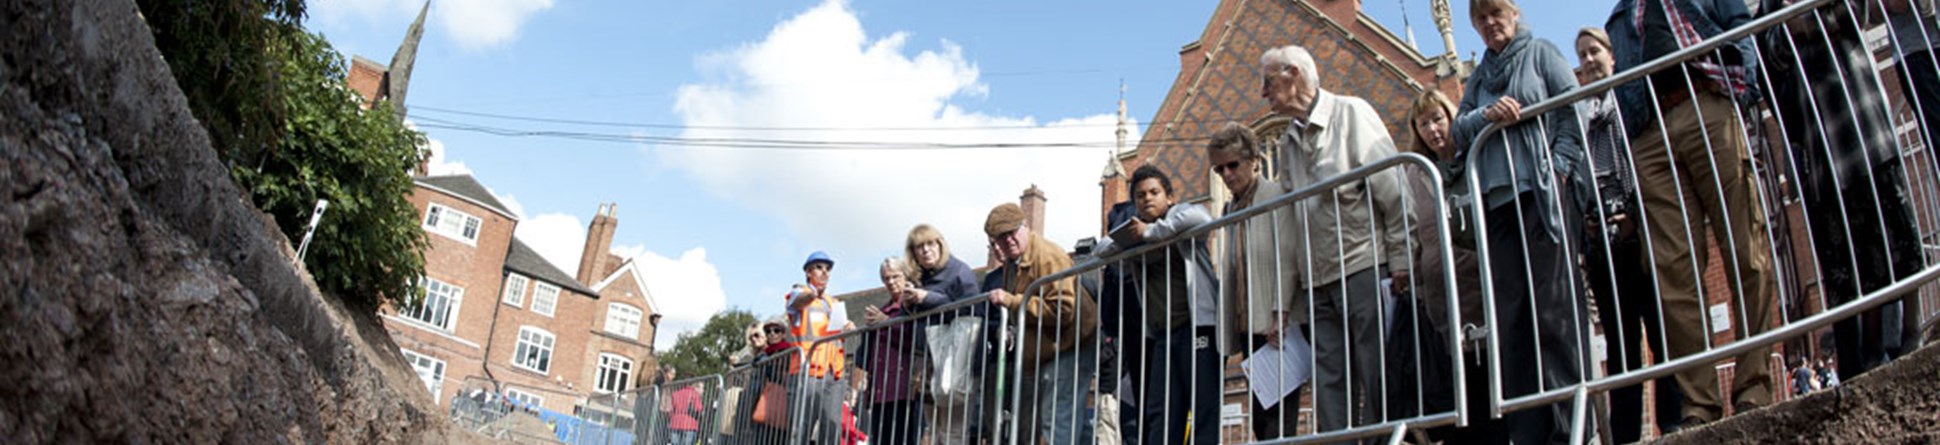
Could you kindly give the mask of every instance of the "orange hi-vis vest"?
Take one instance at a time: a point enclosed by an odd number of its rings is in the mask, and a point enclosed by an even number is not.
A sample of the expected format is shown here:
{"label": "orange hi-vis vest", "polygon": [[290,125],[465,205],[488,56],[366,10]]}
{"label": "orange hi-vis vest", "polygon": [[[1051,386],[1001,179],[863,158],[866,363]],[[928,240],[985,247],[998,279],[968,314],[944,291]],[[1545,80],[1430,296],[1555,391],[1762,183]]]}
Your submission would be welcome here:
{"label": "orange hi-vis vest", "polygon": [[[814,301],[802,310],[799,319],[795,319],[791,329],[800,346],[809,356],[809,375],[816,378],[831,377],[837,379],[842,378],[845,361],[845,353],[840,342],[830,342],[817,345],[811,343],[811,339],[833,335],[838,333],[830,327],[834,306],[830,299],[825,297],[816,297]],[[799,372],[799,365],[790,368]],[[808,351],[812,346],[816,350]]]}

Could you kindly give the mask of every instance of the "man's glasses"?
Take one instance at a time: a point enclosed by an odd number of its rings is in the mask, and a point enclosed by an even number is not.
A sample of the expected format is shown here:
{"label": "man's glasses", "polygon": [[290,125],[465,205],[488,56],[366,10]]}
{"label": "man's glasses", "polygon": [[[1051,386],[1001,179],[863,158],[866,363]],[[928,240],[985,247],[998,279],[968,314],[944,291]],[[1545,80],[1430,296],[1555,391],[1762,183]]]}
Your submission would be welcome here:
{"label": "man's glasses", "polygon": [[992,246],[998,246],[1017,242],[1017,230],[1013,228],[1013,230],[1005,232],[999,235],[989,237],[989,244]]}
{"label": "man's glasses", "polygon": [[1277,69],[1271,69],[1265,70],[1261,73],[1262,85],[1266,87],[1272,86],[1273,80],[1290,72],[1290,67],[1284,67]]}
{"label": "man's glasses", "polygon": [[1229,172],[1236,172],[1243,163],[1241,160],[1234,160],[1213,167],[1213,171],[1218,174],[1224,176],[1229,175]]}

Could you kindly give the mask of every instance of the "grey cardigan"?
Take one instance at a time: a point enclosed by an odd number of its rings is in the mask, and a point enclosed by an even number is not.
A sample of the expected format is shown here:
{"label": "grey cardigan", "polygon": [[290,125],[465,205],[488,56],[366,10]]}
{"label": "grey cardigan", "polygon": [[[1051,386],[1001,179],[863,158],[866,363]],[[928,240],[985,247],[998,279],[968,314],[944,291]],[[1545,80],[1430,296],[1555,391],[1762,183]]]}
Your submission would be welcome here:
{"label": "grey cardigan", "polygon": [[[1518,29],[1516,37],[1501,50],[1489,50],[1467,83],[1457,116],[1451,126],[1451,140],[1460,151],[1456,162],[1465,164],[1470,157],[1481,156],[1477,171],[1471,171],[1480,181],[1486,206],[1493,209],[1514,201],[1516,195],[1533,192],[1541,203],[1555,202],[1559,177],[1570,181],[1577,193],[1564,198],[1577,199],[1581,207],[1587,170],[1580,138],[1579,122],[1573,107],[1561,107],[1534,119],[1528,119],[1488,137],[1481,145],[1474,144],[1491,122],[1483,114],[1483,110],[1503,97],[1513,97],[1526,108],[1541,101],[1577,88],[1578,84],[1563,54],[1549,41],[1532,37],[1526,29]],[[1553,211],[1543,211],[1543,218],[1551,236],[1558,240],[1564,239],[1563,224]],[[1538,174],[1552,171],[1554,175]]]}

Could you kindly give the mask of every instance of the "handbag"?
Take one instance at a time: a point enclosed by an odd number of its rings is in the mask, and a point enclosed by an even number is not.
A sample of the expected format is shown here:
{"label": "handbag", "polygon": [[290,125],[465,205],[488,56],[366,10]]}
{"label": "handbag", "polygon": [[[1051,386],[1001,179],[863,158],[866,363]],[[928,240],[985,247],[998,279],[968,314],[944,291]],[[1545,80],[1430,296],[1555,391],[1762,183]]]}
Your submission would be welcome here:
{"label": "handbag", "polygon": [[[738,412],[739,403],[743,388],[735,387],[724,389],[722,399],[723,407],[722,412],[729,413],[734,413]],[[735,416],[731,415],[725,415],[720,419],[717,430],[724,435],[731,435],[735,434]]]}
{"label": "handbag", "polygon": [[968,402],[979,385],[974,372],[974,361],[982,343],[984,322],[981,317],[969,316],[960,316],[948,323],[925,327],[925,333],[928,337],[932,365],[930,375],[931,396],[939,402],[952,404]]}
{"label": "handbag", "polygon": [[764,385],[756,403],[751,419],[756,423],[782,430],[786,430],[788,426],[787,415],[786,390],[778,383],[771,382],[767,385]]}

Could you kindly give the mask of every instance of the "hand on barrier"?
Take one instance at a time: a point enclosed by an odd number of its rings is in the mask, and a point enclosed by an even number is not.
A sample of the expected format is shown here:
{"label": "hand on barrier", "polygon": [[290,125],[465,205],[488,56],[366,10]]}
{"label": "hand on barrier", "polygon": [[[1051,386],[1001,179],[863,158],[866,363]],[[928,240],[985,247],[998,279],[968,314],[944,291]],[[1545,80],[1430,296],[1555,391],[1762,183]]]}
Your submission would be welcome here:
{"label": "hand on barrier", "polygon": [[1519,120],[1522,106],[1514,97],[1505,96],[1500,98],[1497,102],[1488,106],[1484,112],[1484,117],[1492,121],[1505,125],[1511,124]]}

